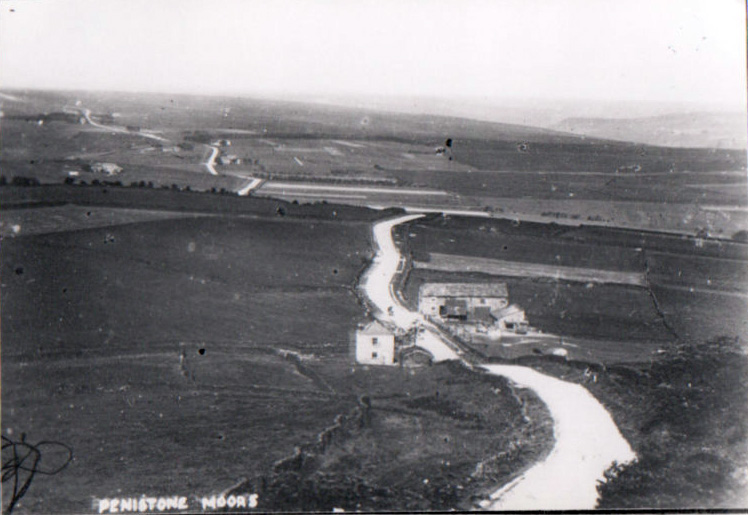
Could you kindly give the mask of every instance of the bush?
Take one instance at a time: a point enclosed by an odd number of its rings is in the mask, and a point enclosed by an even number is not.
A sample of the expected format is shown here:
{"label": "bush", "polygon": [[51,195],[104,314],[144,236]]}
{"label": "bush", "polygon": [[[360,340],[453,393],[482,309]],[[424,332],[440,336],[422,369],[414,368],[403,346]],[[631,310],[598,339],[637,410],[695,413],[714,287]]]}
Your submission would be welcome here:
{"label": "bush", "polygon": [[26,187],[31,186],[39,186],[40,182],[38,179],[18,176],[13,177],[11,184],[14,186],[22,186]]}

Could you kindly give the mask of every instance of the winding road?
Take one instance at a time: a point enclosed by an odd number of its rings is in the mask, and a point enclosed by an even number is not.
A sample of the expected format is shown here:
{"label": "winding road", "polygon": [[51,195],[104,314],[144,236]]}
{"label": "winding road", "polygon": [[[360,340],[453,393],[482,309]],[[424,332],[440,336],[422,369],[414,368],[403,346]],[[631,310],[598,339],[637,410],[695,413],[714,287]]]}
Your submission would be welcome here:
{"label": "winding road", "polygon": [[215,161],[218,155],[219,151],[218,147],[211,145],[205,145],[211,150],[211,154],[204,164],[204,165],[210,174],[215,176],[219,175],[215,168]]}
{"label": "winding road", "polygon": [[[580,510],[595,509],[598,499],[596,486],[607,468],[614,462],[621,464],[635,460],[636,456],[607,411],[584,387],[548,376],[527,367],[488,364],[479,366],[488,373],[505,377],[520,387],[531,388],[547,406],[554,421],[554,447],[544,460],[534,465],[512,481],[498,489],[486,500],[481,503],[482,508],[490,510]],[[458,349],[441,337],[437,329],[419,313],[411,311],[399,301],[392,287],[392,279],[404,263],[392,238],[392,230],[395,226],[420,218],[424,214],[410,214],[382,221],[373,226],[373,236],[376,247],[376,255],[361,282],[361,288],[375,309],[375,317],[386,325],[405,331],[415,327],[420,328],[416,344],[430,350],[437,361],[448,359],[464,359]]]}
{"label": "winding road", "polygon": [[426,349],[433,355],[435,362],[453,359],[461,359],[459,352],[441,338],[436,329],[419,313],[411,311],[398,300],[392,285],[392,279],[404,264],[399,252],[392,238],[392,227],[425,216],[421,214],[414,214],[382,221],[373,226],[373,238],[377,249],[371,265],[363,276],[360,287],[375,309],[375,317],[385,325],[396,328],[404,332],[416,327],[421,328],[416,341],[417,345]]}
{"label": "winding road", "polygon": [[140,136],[146,138],[162,142],[167,142],[170,141],[166,138],[145,132],[133,132],[125,127],[101,124],[95,121],[91,117],[91,110],[87,108],[79,108],[81,113],[89,124],[94,127],[111,132]]}

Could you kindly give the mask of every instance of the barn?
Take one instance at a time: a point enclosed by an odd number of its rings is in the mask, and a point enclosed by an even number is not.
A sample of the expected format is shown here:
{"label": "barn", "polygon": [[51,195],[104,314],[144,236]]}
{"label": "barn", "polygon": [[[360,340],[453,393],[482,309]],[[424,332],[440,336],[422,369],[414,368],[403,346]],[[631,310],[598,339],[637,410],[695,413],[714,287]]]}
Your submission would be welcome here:
{"label": "barn", "polygon": [[489,282],[487,283],[424,283],[419,290],[419,310],[422,314],[441,318],[447,320],[460,320],[465,321],[471,318],[484,317],[491,313],[500,311],[509,305],[508,294],[506,284],[501,282]]}

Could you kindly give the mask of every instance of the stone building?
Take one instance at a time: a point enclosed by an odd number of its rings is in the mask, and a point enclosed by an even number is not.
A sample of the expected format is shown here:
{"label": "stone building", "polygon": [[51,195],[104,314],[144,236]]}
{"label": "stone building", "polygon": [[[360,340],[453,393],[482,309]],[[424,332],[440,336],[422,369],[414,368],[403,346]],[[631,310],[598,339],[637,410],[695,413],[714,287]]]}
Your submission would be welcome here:
{"label": "stone building", "polygon": [[373,321],[365,326],[358,329],[355,335],[355,348],[356,362],[361,364],[382,365],[393,365],[395,361],[395,334],[377,321]]}

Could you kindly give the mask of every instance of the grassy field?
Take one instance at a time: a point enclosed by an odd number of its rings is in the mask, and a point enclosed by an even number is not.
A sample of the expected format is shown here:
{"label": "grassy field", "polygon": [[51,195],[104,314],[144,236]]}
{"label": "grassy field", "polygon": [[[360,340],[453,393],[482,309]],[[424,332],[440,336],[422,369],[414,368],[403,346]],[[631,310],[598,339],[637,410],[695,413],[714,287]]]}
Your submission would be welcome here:
{"label": "grassy field", "polygon": [[[393,182],[401,185],[442,189],[455,193],[470,203],[479,198],[531,198],[541,200],[575,200],[662,202],[689,204],[745,205],[746,155],[740,150],[667,148],[596,139],[536,128],[447,117],[406,115],[347,108],[238,98],[39,92],[18,93],[28,101],[4,105],[3,134],[4,143],[3,164],[5,176],[33,176],[44,182],[61,182],[69,171],[91,162],[110,160],[124,167],[123,183],[142,180],[168,185],[177,184],[195,189],[238,188],[229,178],[255,175],[265,178]],[[37,125],[36,121],[46,114],[69,110],[78,101],[93,112],[95,120],[113,116],[109,124],[156,131],[169,142],[156,142],[133,131],[127,134],[113,134],[91,126],[63,120]],[[223,138],[231,140],[233,146],[221,148],[223,154],[236,154],[244,163],[219,167],[228,178],[202,177],[208,172],[199,164],[207,157],[205,144]],[[451,151],[438,155],[436,149],[452,138]]]}
{"label": "grassy field", "polygon": [[[569,343],[567,359],[548,355],[557,344],[534,343],[523,348],[494,352],[494,356],[585,385],[606,407],[640,458],[636,464],[609,470],[607,481],[600,485],[600,509],[746,508],[746,448],[748,392],[743,378],[748,371],[745,346],[748,329],[748,296],[745,286],[748,247],[742,243],[595,227],[565,228],[551,225],[434,218],[402,227],[398,237],[415,258],[434,251],[544,263],[577,263],[613,270],[645,272],[649,288],[615,285],[589,285],[548,279],[505,277],[511,301],[525,308],[530,324],[546,332],[564,336]],[[419,285],[426,281],[449,282],[484,282],[497,276],[413,269],[409,273],[404,292],[411,305],[415,305]]]}
{"label": "grassy field", "polygon": [[591,284],[617,284],[639,286],[644,286],[645,278],[643,273],[614,271],[589,268],[528,263],[523,261],[511,261],[450,254],[430,253],[428,261],[417,261],[413,263],[414,267],[423,269],[450,272],[475,272],[490,275],[554,279]]}
{"label": "grassy field", "polygon": [[[415,261],[427,261],[431,252],[451,254],[551,266],[572,266],[645,275],[645,285],[588,284],[536,277],[498,276],[508,284],[511,302],[517,303],[526,310],[530,324],[548,333],[581,338],[619,341],[624,349],[626,342],[650,342],[653,350],[681,337],[704,341],[718,337],[747,337],[748,325],[744,314],[748,311],[748,293],[745,288],[748,247],[744,244],[718,240],[701,240],[661,234],[588,227],[570,228],[552,224],[514,223],[509,221],[477,220],[455,217],[433,217],[401,228],[397,234]],[[424,281],[485,281],[489,277],[466,268],[462,271],[434,271],[417,268],[411,271],[405,289],[405,296],[415,305],[418,288]],[[650,354],[633,345],[629,361],[649,360]]]}
{"label": "grassy field", "polygon": [[[575,343],[567,361],[538,356],[535,345],[514,349],[505,357],[584,384],[607,406],[642,458],[642,467],[627,469],[602,489],[604,507],[684,507],[730,498],[744,484],[737,466],[745,440],[745,420],[733,416],[743,399],[744,355],[736,349],[748,335],[746,276],[748,246],[733,235],[748,226],[744,151],[666,148],[615,142],[514,125],[234,98],[111,94],[30,92],[2,106],[2,179],[27,177],[43,186],[0,186],[2,250],[3,435],[17,442],[57,441],[73,448],[72,462],[55,476],[37,475],[18,512],[89,512],[97,496],[205,495],[242,487],[260,493],[260,509],[430,510],[473,507],[473,501],[549,451],[549,415],[533,395],[449,363],[417,370],[356,367],[351,363],[349,333],[367,314],[353,287],[371,257],[370,223],[395,212],[329,204],[312,195],[295,202],[233,195],[249,178],[443,190],[447,196],[366,194],[349,203],[482,209],[507,220],[432,217],[401,227],[395,236],[416,261],[438,253],[554,267],[564,266],[643,275],[646,286],[576,283],[536,277],[506,277],[511,301],[525,308],[531,325]],[[403,294],[413,306],[423,281],[486,281],[486,274],[414,270],[406,278]],[[244,163],[221,166],[215,177],[203,165],[214,137],[233,141],[220,152],[237,154]],[[141,128],[116,135],[61,114],[79,101],[100,122]],[[86,171],[87,164],[115,161],[125,170],[113,178]],[[170,141],[164,145],[137,134],[152,129]],[[621,229],[604,225],[678,231],[685,235]],[[58,449],[43,456],[50,467],[62,459]],[[435,153],[448,137],[454,139],[452,152]],[[61,183],[76,171],[75,186]]]}
{"label": "grassy field", "polygon": [[[414,370],[355,367],[350,352],[349,332],[365,317],[365,309],[353,292],[356,279],[371,257],[369,235],[372,212],[324,205],[298,206],[262,200],[168,191],[64,187],[2,188],[4,212],[19,217],[20,233],[2,238],[3,435],[16,442],[56,441],[72,447],[73,459],[58,475],[38,476],[15,509],[20,513],[93,511],[96,497],[185,494],[195,506],[199,496],[219,493],[240,484],[260,494],[259,509],[300,509],[315,506],[328,511],[337,506],[377,509],[443,509],[467,505],[549,450],[549,418],[543,405],[529,392],[515,392],[504,382],[448,365]],[[321,434],[359,406],[363,395],[370,399],[366,425],[349,428],[324,450],[316,446]],[[278,467],[299,448],[307,458],[302,469]],[[65,199],[83,204],[34,208],[34,203]],[[166,206],[189,217],[165,218],[152,214]],[[42,457],[50,467],[62,457],[51,450]],[[90,217],[112,221],[112,225],[91,227]],[[46,218],[49,209],[64,209],[60,215]],[[4,488],[3,504],[7,507],[11,488]],[[24,236],[26,224],[39,230]],[[378,495],[361,497],[369,489]],[[129,204],[130,212],[115,206]]]}
{"label": "grassy field", "polygon": [[[501,281],[507,283],[510,301],[525,309],[530,326],[547,333],[583,341],[582,345],[590,352],[592,361],[604,360],[606,356],[617,361],[629,361],[636,362],[650,359],[653,352],[672,341],[673,335],[663,323],[645,289],[612,285],[596,285],[592,287],[582,284],[550,280],[537,280],[512,277],[490,276],[474,273],[449,273],[414,269],[409,275],[405,293],[411,305],[417,304],[418,288],[425,282],[472,282]],[[614,356],[609,356],[608,348],[612,341],[618,350]],[[527,346],[524,353],[531,354],[536,346]],[[600,347],[600,355],[596,354],[596,347]],[[554,339],[554,347],[559,346]]]}

